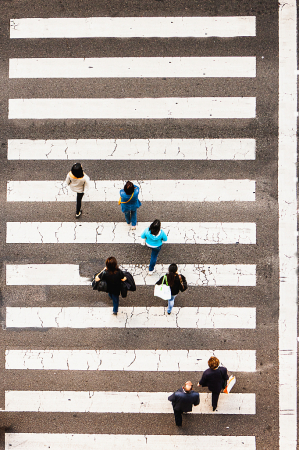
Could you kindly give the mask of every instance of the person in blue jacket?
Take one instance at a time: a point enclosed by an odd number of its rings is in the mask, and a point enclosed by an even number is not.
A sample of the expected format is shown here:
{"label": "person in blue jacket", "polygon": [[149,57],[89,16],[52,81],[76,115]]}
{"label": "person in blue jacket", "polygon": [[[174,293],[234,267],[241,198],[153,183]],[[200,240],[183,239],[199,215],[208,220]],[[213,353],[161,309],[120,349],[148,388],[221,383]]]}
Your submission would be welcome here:
{"label": "person in blue jacket", "polygon": [[132,224],[132,229],[135,230],[137,223],[137,209],[142,205],[138,198],[139,191],[139,187],[134,185],[131,181],[127,181],[123,189],[120,190],[120,197],[119,204],[121,204],[121,209],[125,216],[125,219],[128,225]]}
{"label": "person in blue jacket", "polygon": [[162,243],[167,241],[167,236],[165,232],[161,228],[161,224],[160,220],[156,219],[152,223],[149,227],[144,230],[141,235],[141,238],[145,240],[144,244],[151,248],[152,248],[151,257],[149,268],[149,275],[153,274],[158,255],[162,247]]}

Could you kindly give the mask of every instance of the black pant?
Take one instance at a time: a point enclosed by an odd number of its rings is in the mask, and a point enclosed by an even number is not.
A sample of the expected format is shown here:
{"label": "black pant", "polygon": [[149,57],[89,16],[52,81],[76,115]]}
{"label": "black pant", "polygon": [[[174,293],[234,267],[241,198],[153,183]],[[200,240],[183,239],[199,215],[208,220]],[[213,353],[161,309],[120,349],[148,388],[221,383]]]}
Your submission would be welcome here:
{"label": "black pant", "polygon": [[77,193],[77,201],[76,210],[76,214],[80,214],[79,213],[81,209],[81,205],[82,199],[84,195],[84,193]]}
{"label": "black pant", "polygon": [[174,410],[175,422],[177,426],[182,426],[182,417],[183,411],[179,410]]}
{"label": "black pant", "polygon": [[217,407],[219,397],[220,393],[221,392],[212,392],[212,407],[215,408]]}

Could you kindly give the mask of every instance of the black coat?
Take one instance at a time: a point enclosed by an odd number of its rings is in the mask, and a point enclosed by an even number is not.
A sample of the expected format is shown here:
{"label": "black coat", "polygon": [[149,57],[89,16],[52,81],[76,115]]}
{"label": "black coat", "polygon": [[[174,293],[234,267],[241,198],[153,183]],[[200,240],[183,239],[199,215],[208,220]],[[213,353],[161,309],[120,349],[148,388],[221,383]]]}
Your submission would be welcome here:
{"label": "black coat", "polygon": [[221,393],[219,392],[223,389],[224,381],[224,380],[228,380],[229,376],[228,378],[227,369],[224,367],[219,367],[215,370],[211,369],[210,368],[205,371],[204,372],[199,383],[201,386],[206,387],[212,392],[216,392]]}
{"label": "black coat", "polygon": [[[171,295],[176,295],[181,291],[183,291],[183,288],[179,278],[179,275],[177,274],[176,273],[175,278],[174,284],[175,285],[171,286]],[[161,285],[164,277],[164,274],[156,283],[157,285]],[[181,274],[182,281],[186,281],[185,277],[182,275]],[[165,285],[165,280],[164,283]]]}
{"label": "black coat", "polygon": [[101,279],[102,280],[107,282],[108,292],[109,294],[120,295],[121,283],[121,279],[125,278],[123,272],[119,269],[114,273],[112,273],[107,270],[104,271],[102,276]]}
{"label": "black coat", "polygon": [[195,392],[192,390],[189,392],[185,392],[182,387],[174,393],[170,396],[169,395],[168,400],[172,402],[173,409],[179,411],[188,412],[192,411],[192,406],[194,405],[195,406],[199,405],[200,400],[199,395],[199,393]]}

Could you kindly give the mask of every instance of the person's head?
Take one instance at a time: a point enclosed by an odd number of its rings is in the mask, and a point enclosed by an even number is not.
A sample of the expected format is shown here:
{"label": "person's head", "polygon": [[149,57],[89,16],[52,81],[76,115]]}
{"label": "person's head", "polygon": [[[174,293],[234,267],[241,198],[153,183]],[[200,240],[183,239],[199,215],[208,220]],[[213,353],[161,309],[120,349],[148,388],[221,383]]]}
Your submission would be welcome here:
{"label": "person's head", "polygon": [[178,270],[178,268],[176,264],[170,264],[169,269],[168,267],[167,281],[169,286],[172,287],[174,285],[175,279],[176,274]]}
{"label": "person's head", "polygon": [[118,270],[118,266],[117,261],[115,257],[108,257],[106,261],[106,266],[109,272],[113,273],[117,271]]}
{"label": "person's head", "polygon": [[134,185],[131,181],[127,181],[124,187],[124,190],[127,195],[132,195],[134,191]]}
{"label": "person's head", "polygon": [[219,359],[216,357],[212,356],[208,361],[208,363],[209,367],[213,370],[217,369],[220,363]]}
{"label": "person's head", "polygon": [[186,392],[190,392],[193,388],[193,385],[191,381],[186,381],[183,387],[183,388]]}
{"label": "person's head", "polygon": [[149,228],[150,233],[155,236],[157,236],[159,233],[161,228],[161,224],[160,220],[156,219],[152,222],[152,223]]}
{"label": "person's head", "polygon": [[83,169],[80,163],[75,163],[72,167],[71,171],[73,175],[77,178],[83,178],[84,175],[83,170]]}

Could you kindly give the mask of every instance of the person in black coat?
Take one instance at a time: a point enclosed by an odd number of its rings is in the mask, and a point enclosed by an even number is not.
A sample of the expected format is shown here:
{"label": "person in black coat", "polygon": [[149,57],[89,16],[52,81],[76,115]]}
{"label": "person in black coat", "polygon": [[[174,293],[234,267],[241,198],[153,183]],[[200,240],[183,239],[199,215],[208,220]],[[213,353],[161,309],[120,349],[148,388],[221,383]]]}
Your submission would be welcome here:
{"label": "person in black coat", "polygon": [[169,395],[168,400],[172,402],[173,410],[174,410],[175,422],[177,426],[182,426],[182,416],[183,412],[191,412],[193,404],[195,406],[199,405],[200,400],[199,393],[193,391],[193,385],[191,381],[187,381],[182,388],[179,389],[170,396]]}
{"label": "person in black coat", "polygon": [[[187,285],[186,280],[184,276],[180,274],[178,274],[178,266],[175,264],[170,264],[166,277],[168,286],[170,286],[171,290],[171,298],[172,299],[168,300],[168,304],[167,313],[170,314],[174,305],[174,301],[177,294],[181,291],[183,292],[183,291],[187,289]],[[163,275],[156,283],[157,285],[161,285],[164,277]]]}
{"label": "person in black coat", "polygon": [[[108,294],[110,298],[113,302],[113,315],[117,315],[119,303],[119,298],[121,287],[121,281],[126,281],[126,278],[123,272],[119,269],[116,258],[112,257],[108,257],[106,261],[106,265],[105,270],[102,275],[101,278],[102,281],[106,281],[108,290]],[[101,281],[97,274],[94,281]]]}
{"label": "person in black coat", "polygon": [[213,411],[215,411],[217,407],[218,400],[221,390],[225,388],[227,383],[228,378],[227,368],[223,367],[219,367],[219,359],[215,357],[211,357],[208,362],[209,369],[205,370],[197,386],[207,387],[212,393],[212,403]]}

